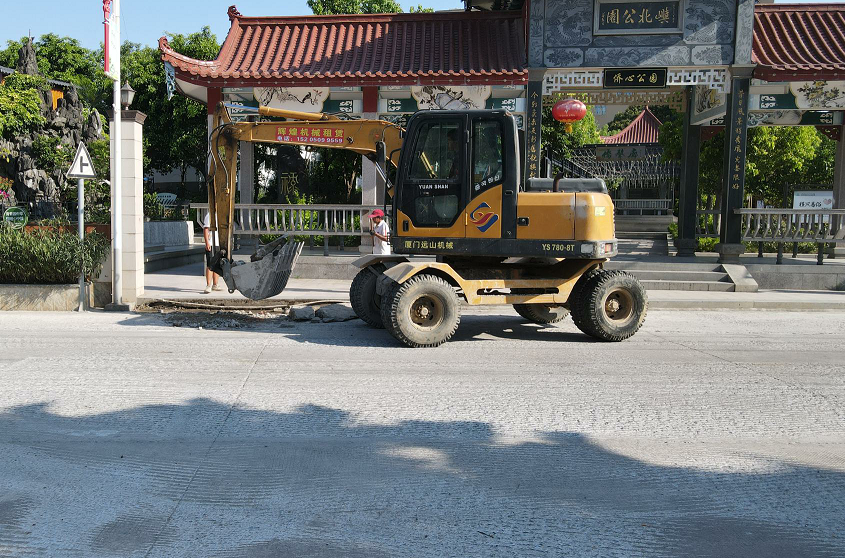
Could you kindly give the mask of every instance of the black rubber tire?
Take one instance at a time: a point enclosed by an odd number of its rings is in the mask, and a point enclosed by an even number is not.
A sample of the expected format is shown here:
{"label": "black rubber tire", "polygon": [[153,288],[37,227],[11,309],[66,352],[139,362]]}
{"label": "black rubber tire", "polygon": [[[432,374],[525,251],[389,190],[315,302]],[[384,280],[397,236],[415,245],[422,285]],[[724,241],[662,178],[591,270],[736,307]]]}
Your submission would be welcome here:
{"label": "black rubber tire", "polygon": [[579,329],[600,340],[617,342],[629,338],[639,330],[645,320],[648,304],[648,300],[645,290],[637,278],[625,272],[602,270],[587,281],[577,302],[583,322]]}
{"label": "black rubber tire", "polygon": [[350,302],[357,316],[370,326],[381,329],[384,325],[381,315],[381,298],[376,292],[376,284],[379,276],[385,269],[383,265],[377,264],[360,270],[353,280],[350,289]]}
{"label": "black rubber tire", "polygon": [[448,341],[456,331],[460,322],[460,302],[454,288],[443,279],[434,275],[416,275],[401,284],[396,285],[382,300],[381,315],[386,330],[401,343],[409,347],[436,347]]}
{"label": "black rubber tire", "polygon": [[585,285],[602,272],[601,268],[596,267],[589,270],[579,278],[570,295],[568,301],[574,323],[578,329],[585,333],[589,333],[585,330],[586,314],[586,310],[583,301],[585,300],[584,291]]}
{"label": "black rubber tire", "polygon": [[513,307],[517,313],[528,321],[538,324],[551,324],[559,322],[565,319],[569,314],[569,309],[562,306],[552,306],[545,304],[514,304]]}

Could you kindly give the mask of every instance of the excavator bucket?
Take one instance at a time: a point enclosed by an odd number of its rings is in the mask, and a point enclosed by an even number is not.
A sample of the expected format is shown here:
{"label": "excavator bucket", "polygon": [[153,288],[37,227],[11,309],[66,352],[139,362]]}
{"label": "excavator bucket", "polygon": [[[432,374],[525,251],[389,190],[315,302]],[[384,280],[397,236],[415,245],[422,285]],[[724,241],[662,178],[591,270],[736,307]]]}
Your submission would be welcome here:
{"label": "excavator bucket", "polygon": [[230,292],[236,290],[248,298],[254,300],[262,300],[279,294],[285,287],[304,245],[302,241],[284,243],[287,239],[283,237],[261,248],[251,257],[251,261],[230,266],[228,261],[221,262],[223,266],[223,277]]}

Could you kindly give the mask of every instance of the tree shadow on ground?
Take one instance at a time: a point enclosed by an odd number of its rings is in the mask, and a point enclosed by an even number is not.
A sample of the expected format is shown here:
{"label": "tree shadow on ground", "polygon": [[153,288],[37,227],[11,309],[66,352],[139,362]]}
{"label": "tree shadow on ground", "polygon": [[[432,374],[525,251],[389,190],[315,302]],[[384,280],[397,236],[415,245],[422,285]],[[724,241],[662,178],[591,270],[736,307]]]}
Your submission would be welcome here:
{"label": "tree shadow on ground", "polygon": [[245,407],[199,398],[180,404],[157,404],[82,416],[53,414],[47,403],[15,407],[0,413],[0,548],[3,552],[72,556],[361,556],[597,556],[828,557],[845,555],[845,517],[841,513],[845,484],[842,472],[808,467],[751,451],[727,450],[688,441],[655,443],[649,453],[631,442],[626,452],[649,456],[647,460],[633,458],[576,432],[548,432],[530,440],[502,440],[489,423],[469,421],[403,421],[385,424],[366,423],[340,409],[308,404],[284,413]]}

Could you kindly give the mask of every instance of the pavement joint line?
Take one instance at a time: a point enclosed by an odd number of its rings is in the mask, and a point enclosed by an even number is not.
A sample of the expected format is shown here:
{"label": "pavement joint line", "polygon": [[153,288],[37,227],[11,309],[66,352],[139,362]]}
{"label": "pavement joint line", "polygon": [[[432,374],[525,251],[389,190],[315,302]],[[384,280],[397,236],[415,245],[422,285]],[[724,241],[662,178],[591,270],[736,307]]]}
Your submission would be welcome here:
{"label": "pavement joint line", "polygon": [[144,554],[144,558],[149,558],[150,554],[155,548],[159,541],[161,535],[170,523],[173,517],[180,506],[198,473],[205,463],[212,449],[222,432],[233,410],[237,404],[250,377],[254,369],[270,342],[272,333],[268,332],[265,336],[265,341],[261,349],[256,356],[245,376],[243,381],[230,405],[226,415],[221,423],[217,433],[208,446],[203,456],[203,458],[194,470],[178,500],[168,516],[159,529],[146,553]]}
{"label": "pavement joint line", "polygon": [[735,366],[748,372],[781,382],[785,386],[805,392],[815,399],[822,399],[830,410],[838,417],[843,418],[842,413],[838,412],[835,403],[833,406],[830,401],[825,395],[814,390],[808,387],[798,385],[769,372],[762,368],[758,371],[753,370],[747,363],[738,362],[734,362],[719,355],[710,353],[710,352],[688,346],[678,341],[649,332],[652,335],[658,338],[680,346],[692,351],[707,355],[728,364]]}

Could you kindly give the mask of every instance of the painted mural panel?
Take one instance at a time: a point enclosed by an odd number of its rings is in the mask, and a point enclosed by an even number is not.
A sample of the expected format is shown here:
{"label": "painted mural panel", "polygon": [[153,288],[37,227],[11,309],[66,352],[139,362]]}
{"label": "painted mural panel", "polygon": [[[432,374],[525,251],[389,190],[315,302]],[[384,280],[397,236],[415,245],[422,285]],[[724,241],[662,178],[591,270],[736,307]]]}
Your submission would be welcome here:
{"label": "painted mural panel", "polygon": [[798,108],[813,109],[845,108],[845,81],[828,81],[816,80],[818,81],[794,82],[790,83],[790,89],[795,97],[795,101]]}
{"label": "painted mural panel", "polygon": [[328,97],[330,91],[328,87],[276,87],[264,88],[256,87],[253,91],[254,97],[261,105],[273,108],[309,112],[322,112],[323,104]]}
{"label": "painted mural panel", "polygon": [[411,94],[417,101],[420,110],[437,109],[463,110],[480,109],[485,108],[486,101],[490,96],[492,90],[491,86],[445,86],[436,85],[432,86],[411,87]]}

